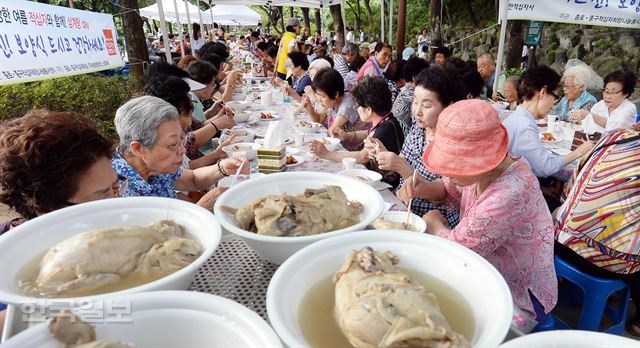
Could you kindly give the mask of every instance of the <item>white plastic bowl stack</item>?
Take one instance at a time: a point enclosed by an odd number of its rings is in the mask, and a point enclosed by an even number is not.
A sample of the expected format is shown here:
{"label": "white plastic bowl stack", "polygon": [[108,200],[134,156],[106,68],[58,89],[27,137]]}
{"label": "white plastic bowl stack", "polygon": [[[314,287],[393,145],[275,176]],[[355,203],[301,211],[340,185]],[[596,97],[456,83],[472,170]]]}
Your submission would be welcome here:
{"label": "white plastic bowl stack", "polygon": [[239,142],[241,143],[236,143],[225,146],[221,149],[227,154],[228,157],[243,157],[248,160],[252,160],[256,158],[257,154],[257,149],[261,146],[255,143],[251,143],[245,142],[247,143]]}
{"label": "white plastic bowl stack", "polygon": [[513,309],[511,293],[505,281],[498,271],[482,257],[461,245],[435,236],[405,231],[373,230],[374,231],[355,232],[320,241],[300,250],[280,266],[270,281],[267,293],[267,309],[271,325],[287,347],[310,347],[301,330],[299,315],[303,300],[309,291],[322,280],[330,279],[339,269],[348,253],[352,250],[369,246],[378,251],[390,251],[400,258],[399,267],[431,276],[445,283],[457,291],[469,305],[475,323],[474,334],[470,341],[472,347],[496,347],[503,341],[510,327]]}
{"label": "white plastic bowl stack", "polygon": [[127,225],[145,225],[163,219],[172,220],[184,226],[189,234],[201,243],[204,251],[195,261],[178,271],[162,278],[142,285],[114,292],[90,296],[68,298],[64,300],[74,303],[98,300],[139,292],[161,290],[184,290],[188,288],[198,270],[213,253],[219,244],[221,236],[221,228],[216,218],[208,211],[194,204],[175,199],[152,197],[134,197],[132,198],[118,198],[95,201],[58,210],[44,215],[23,224],[0,237],[0,298],[3,302],[13,304],[33,303],[44,304],[51,303],[50,299],[36,298],[23,294],[17,287],[19,273],[26,264],[43,255],[46,250],[72,236],[97,229]]}
{"label": "white plastic bowl stack", "polygon": [[[224,229],[240,237],[261,257],[265,260],[276,264],[280,264],[297,251],[310,244],[320,240],[363,229],[370,224],[383,212],[383,200],[379,192],[368,185],[353,179],[335,174],[312,172],[288,172],[271,174],[235,185],[220,196],[214,205],[214,212]],[[335,231],[314,235],[294,237],[282,237],[262,235],[244,230],[238,227],[234,216],[222,211],[220,207],[225,206],[236,208],[241,208],[264,196],[284,194],[295,195],[302,193],[308,188],[315,189],[324,187],[326,185],[335,185],[340,186],[348,198],[363,203],[364,211],[360,217],[360,222],[350,227]]]}
{"label": "white plastic bowl stack", "polygon": [[[281,342],[268,324],[253,311],[228,299],[210,294],[182,291],[159,291],[148,293],[142,293],[125,296],[114,299],[113,304],[130,304],[129,311],[121,311],[122,322],[94,322],[97,340],[107,339],[132,343],[139,347],[252,347],[256,348],[269,347],[282,347]],[[22,332],[3,343],[3,348],[44,347],[62,347],[48,331],[46,323],[41,323]],[[74,311],[80,316],[87,313],[80,309]]]}

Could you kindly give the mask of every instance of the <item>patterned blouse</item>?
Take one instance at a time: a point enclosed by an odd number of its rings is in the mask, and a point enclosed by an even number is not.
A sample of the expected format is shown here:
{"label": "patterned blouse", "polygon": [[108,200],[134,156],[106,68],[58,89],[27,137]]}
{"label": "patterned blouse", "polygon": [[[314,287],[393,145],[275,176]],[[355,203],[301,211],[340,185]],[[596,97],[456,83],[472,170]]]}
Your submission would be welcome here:
{"label": "patterned blouse", "polygon": [[117,175],[127,177],[129,182],[128,187],[123,196],[128,197],[143,196],[160,197],[177,198],[174,185],[174,181],[178,179],[182,173],[181,169],[172,174],[157,174],[150,176],[149,180],[145,181],[143,177],[120,155],[119,147],[117,148],[112,159],[112,165]]}
{"label": "patterned blouse", "polygon": [[392,108],[392,112],[400,122],[401,127],[405,136],[408,134],[414,122],[411,107],[413,101],[414,95],[414,88],[410,86],[407,85],[403,86],[393,104]]}
{"label": "patterned blouse", "polygon": [[[438,175],[430,172],[426,169],[422,160],[422,156],[425,148],[429,143],[425,139],[425,130],[414,124],[406,137],[400,154],[421,176],[430,181],[433,181],[442,178]],[[444,205],[437,205],[420,198],[413,198],[411,208],[412,212],[421,217],[429,211],[436,209],[440,211],[447,219],[450,226],[457,226],[459,219],[459,213],[458,209],[452,209]],[[400,178],[400,187],[404,182],[404,178]]]}
{"label": "patterned blouse", "polygon": [[535,311],[528,290],[536,297],[547,314],[555,306],[557,299],[557,281],[554,268],[553,227],[552,219],[546,203],[540,190],[538,180],[533,174],[529,165],[522,157],[518,159],[478,197],[476,197],[476,184],[461,188],[454,185],[445,176],[444,180],[448,203],[460,208],[461,216],[460,224],[453,229],[444,229],[437,231],[436,235],[456,242],[476,252],[492,264],[505,278],[517,307],[535,318]]}
{"label": "patterned blouse", "polygon": [[556,239],[593,264],[599,267],[615,273],[626,274],[640,272],[640,196],[640,140],[638,131],[630,130],[610,134],[599,141],[590,156],[583,157],[571,180],[565,184],[565,200],[555,216]]}

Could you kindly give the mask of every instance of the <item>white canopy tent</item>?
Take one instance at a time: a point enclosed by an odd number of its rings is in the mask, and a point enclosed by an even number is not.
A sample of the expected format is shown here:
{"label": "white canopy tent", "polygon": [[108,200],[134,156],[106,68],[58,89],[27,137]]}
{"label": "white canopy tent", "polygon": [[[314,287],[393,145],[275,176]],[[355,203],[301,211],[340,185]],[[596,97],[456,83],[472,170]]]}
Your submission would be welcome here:
{"label": "white canopy tent", "polygon": [[345,0],[201,0],[214,5],[222,4],[237,5],[250,5],[283,6],[303,7],[310,8],[321,8],[343,3]]}
{"label": "white canopy tent", "polygon": [[[164,15],[164,20],[174,23],[178,23],[187,24],[187,11],[185,8],[185,3],[188,10],[189,16],[195,18],[199,16],[199,11],[198,7],[182,0],[177,0],[177,13],[174,4],[174,0],[162,0],[162,7]],[[141,9],[140,10],[140,16],[156,20],[160,20],[160,10],[157,3]],[[211,17],[211,15],[205,12],[202,17],[202,24],[211,24],[214,22]]]}
{"label": "white canopy tent", "polygon": [[213,5],[211,13],[213,21],[221,25],[257,25],[261,20],[261,15],[245,5],[223,5]]}

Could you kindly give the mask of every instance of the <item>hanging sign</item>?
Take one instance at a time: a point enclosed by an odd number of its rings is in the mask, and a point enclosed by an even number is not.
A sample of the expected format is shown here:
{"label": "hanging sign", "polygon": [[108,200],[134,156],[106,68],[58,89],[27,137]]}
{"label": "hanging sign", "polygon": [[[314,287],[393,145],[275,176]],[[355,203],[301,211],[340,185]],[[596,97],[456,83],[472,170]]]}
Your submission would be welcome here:
{"label": "hanging sign", "polygon": [[544,22],[538,21],[529,21],[527,25],[527,30],[525,39],[524,43],[528,46],[535,46],[539,45],[541,38],[542,31]]}

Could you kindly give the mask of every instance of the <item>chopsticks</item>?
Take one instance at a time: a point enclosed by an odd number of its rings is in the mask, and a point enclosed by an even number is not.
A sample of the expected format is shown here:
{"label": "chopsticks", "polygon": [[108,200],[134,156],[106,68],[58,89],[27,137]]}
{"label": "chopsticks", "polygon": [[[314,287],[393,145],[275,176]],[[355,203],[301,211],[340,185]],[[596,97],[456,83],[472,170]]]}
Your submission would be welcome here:
{"label": "chopsticks", "polygon": [[[371,143],[376,153],[377,154],[380,150],[379,145],[374,141],[371,142]],[[374,154],[369,154],[368,157],[370,159],[375,160],[375,158],[376,158]]]}
{"label": "chopsticks", "polygon": [[[413,197],[410,197],[407,209],[407,215],[405,223],[405,225],[408,225],[411,214],[411,209]],[[416,179],[417,171],[415,168],[412,177],[412,185],[415,190],[415,183]]]}
{"label": "chopsticks", "polygon": [[233,187],[237,180],[238,176],[240,173],[246,161],[247,160],[243,160],[241,164],[238,168],[233,178],[232,179],[231,183],[229,184],[229,188]]}

